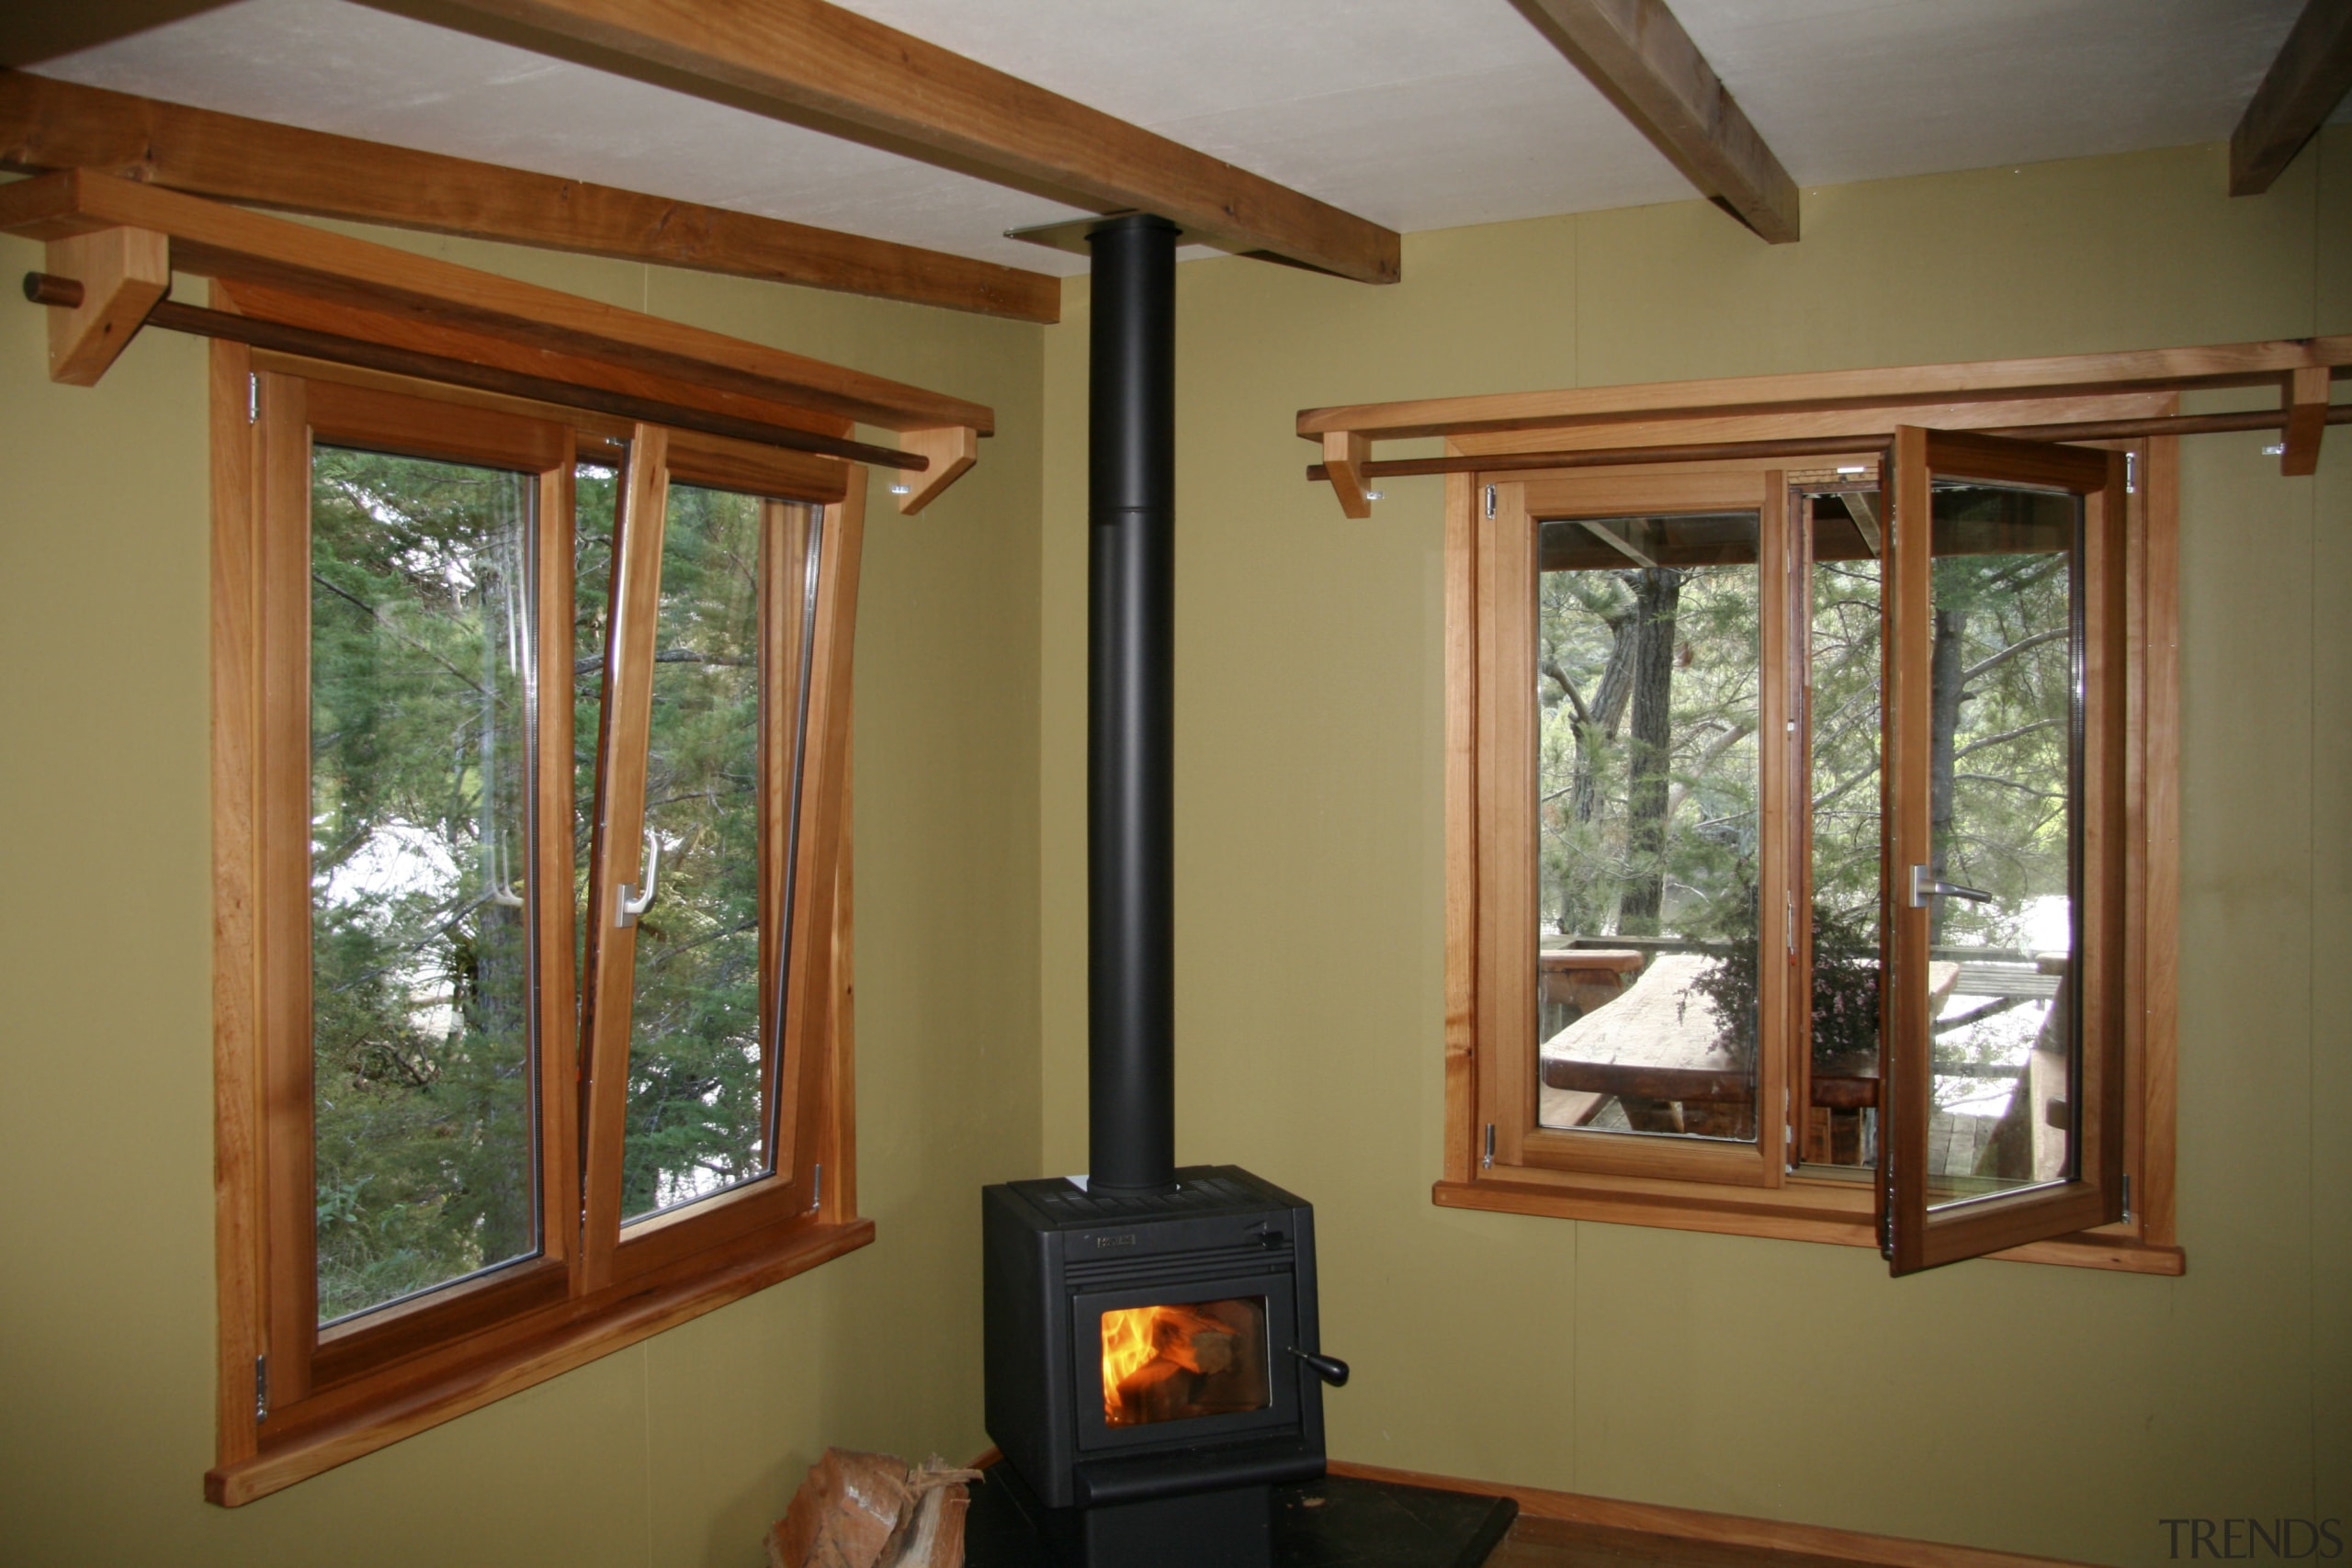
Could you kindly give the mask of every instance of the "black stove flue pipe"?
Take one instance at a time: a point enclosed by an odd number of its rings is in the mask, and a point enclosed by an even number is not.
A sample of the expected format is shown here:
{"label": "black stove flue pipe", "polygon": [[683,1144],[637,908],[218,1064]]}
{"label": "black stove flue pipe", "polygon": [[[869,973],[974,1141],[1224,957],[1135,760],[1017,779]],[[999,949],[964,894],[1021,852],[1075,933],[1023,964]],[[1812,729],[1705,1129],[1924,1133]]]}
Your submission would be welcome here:
{"label": "black stove flue pipe", "polygon": [[1164,219],[1140,214],[1111,219],[1091,231],[1089,782],[1090,1184],[1109,1192],[1167,1191],[1174,1181],[1174,1091],[1172,1042],[1172,788],[1174,275],[1177,228]]}

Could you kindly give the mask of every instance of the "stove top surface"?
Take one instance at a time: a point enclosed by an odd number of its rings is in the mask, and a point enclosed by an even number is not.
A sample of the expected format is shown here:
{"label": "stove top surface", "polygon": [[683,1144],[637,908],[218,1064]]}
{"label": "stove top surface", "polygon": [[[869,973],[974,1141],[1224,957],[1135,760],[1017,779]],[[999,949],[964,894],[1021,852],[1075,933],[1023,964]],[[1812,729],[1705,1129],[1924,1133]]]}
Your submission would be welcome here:
{"label": "stove top surface", "polygon": [[1067,1177],[1016,1181],[1006,1184],[1053,1229],[1080,1229],[1110,1224],[1256,1213],[1265,1210],[1305,1207],[1302,1201],[1238,1166],[1198,1166],[1177,1169],[1176,1190],[1163,1193],[1112,1193],[1091,1190]]}

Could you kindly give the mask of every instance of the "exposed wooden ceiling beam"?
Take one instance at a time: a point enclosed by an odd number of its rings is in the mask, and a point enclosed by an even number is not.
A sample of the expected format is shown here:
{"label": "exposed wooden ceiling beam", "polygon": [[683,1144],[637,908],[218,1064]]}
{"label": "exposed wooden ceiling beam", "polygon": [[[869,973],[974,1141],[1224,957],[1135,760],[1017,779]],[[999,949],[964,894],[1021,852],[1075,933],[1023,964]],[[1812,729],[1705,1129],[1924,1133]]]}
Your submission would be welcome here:
{"label": "exposed wooden ceiling beam", "polygon": [[22,3],[0,7],[0,66],[23,67],[107,43],[222,6],[228,0],[76,0],[71,4]]}
{"label": "exposed wooden ceiling beam", "polygon": [[1770,243],[1789,243],[1799,239],[1799,197],[1792,180],[1662,0],[1512,0],[1519,9],[1705,195]]}
{"label": "exposed wooden ceiling beam", "polygon": [[2232,134],[2230,191],[2234,197],[2266,192],[2352,87],[2352,0],[2309,0]]}
{"label": "exposed wooden ceiling beam", "polygon": [[0,165],[28,173],[82,166],[181,191],[266,208],[741,276],[1039,322],[1059,319],[1060,280],[1048,275],[786,221],[170,104],[8,71],[0,73]]}
{"label": "exposed wooden ceiling beam", "polygon": [[1094,211],[1142,210],[1159,214],[1216,243],[1376,284],[1397,279],[1399,242],[1395,232],[1143,129],[822,0],[370,0],[400,13],[521,41],[645,75],[648,79]]}

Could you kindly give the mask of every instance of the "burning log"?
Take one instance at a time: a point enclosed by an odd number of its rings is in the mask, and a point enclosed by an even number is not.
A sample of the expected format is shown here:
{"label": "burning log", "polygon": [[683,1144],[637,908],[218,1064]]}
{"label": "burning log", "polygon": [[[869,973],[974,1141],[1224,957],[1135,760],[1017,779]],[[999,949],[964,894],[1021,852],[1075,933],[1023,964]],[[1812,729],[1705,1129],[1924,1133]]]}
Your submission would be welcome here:
{"label": "burning log", "polygon": [[978,1471],[952,1468],[937,1455],[914,1469],[894,1456],[830,1449],[807,1476],[782,1519],[772,1528],[766,1541],[770,1568],[962,1568],[964,1519],[969,1501],[964,1483],[978,1478]]}
{"label": "burning log", "polygon": [[1117,1425],[1137,1425],[1167,1421],[1187,1415],[1194,1382],[1186,1370],[1171,1359],[1154,1359],[1119,1381],[1113,1395],[1117,1406]]}
{"label": "burning log", "polygon": [[1159,1305],[1106,1313],[1103,1317],[1105,1419],[1113,1426],[1144,1425],[1205,1414],[1227,1404],[1215,1393],[1219,1377],[1235,1370],[1243,1354],[1241,1333],[1232,1324],[1190,1305]]}

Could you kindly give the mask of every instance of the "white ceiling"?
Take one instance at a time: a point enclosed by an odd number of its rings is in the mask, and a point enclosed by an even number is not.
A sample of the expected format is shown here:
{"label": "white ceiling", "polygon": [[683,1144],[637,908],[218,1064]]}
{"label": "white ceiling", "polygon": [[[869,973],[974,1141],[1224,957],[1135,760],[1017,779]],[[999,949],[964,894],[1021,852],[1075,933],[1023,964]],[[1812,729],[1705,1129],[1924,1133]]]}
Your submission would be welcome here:
{"label": "white ceiling", "polygon": [[[1690,187],[1505,0],[850,0],[853,8],[1403,231],[1686,198]],[[674,92],[339,0],[241,0],[218,9],[36,67],[41,73],[143,96],[726,207],[1058,273],[1081,270],[1084,260],[1001,238],[1003,229],[1077,215],[1059,205]],[[1806,186],[2225,139],[2299,12],[2303,0],[1673,0],[1673,9],[1795,179]]]}

